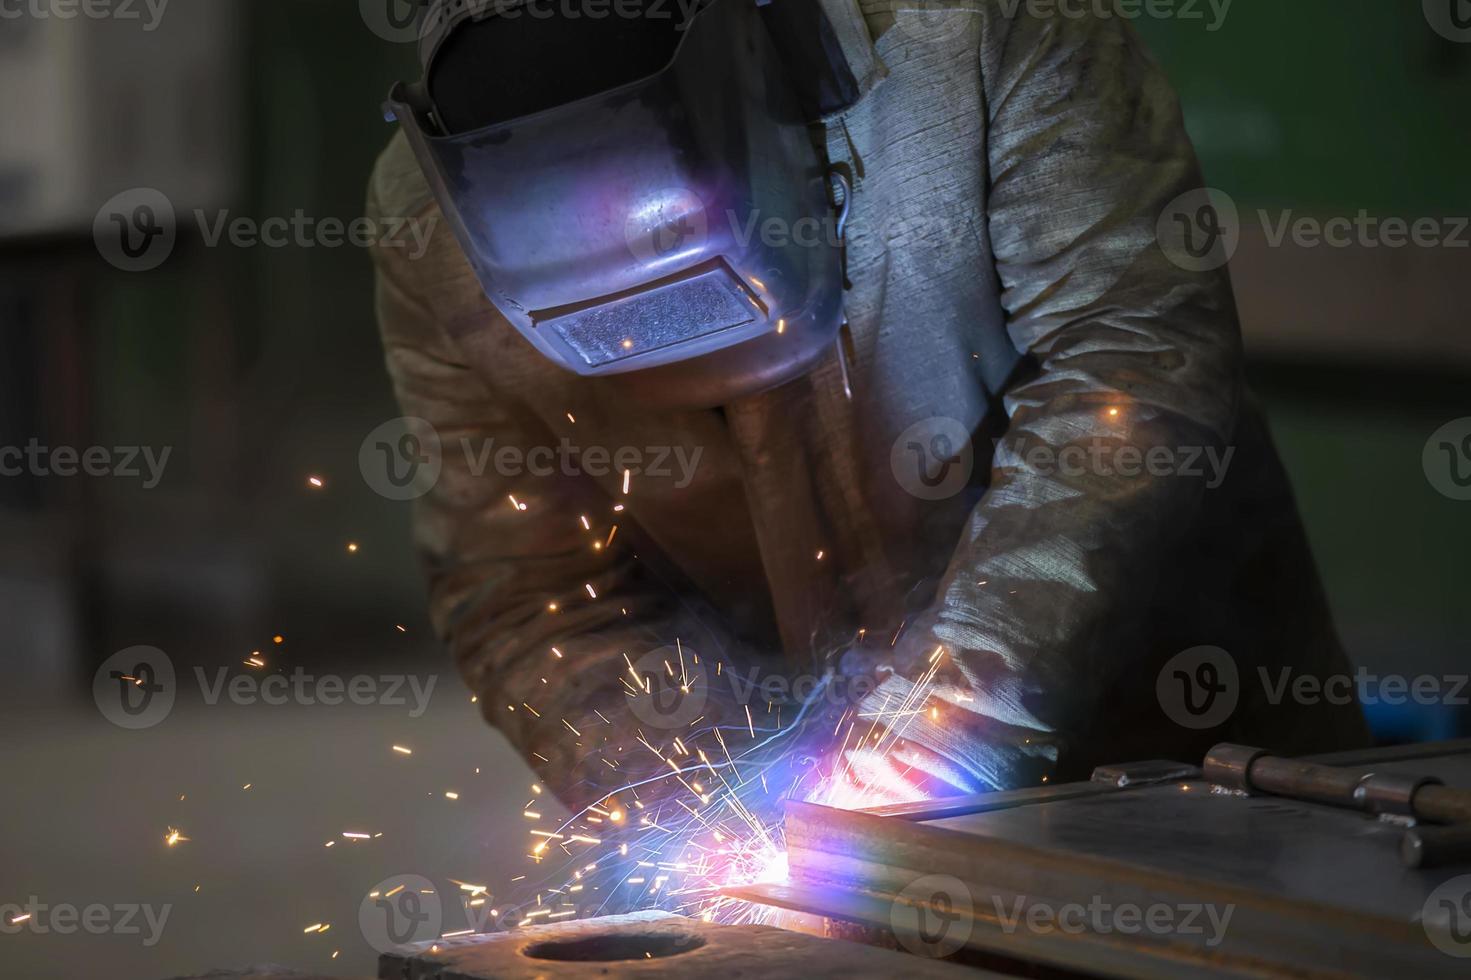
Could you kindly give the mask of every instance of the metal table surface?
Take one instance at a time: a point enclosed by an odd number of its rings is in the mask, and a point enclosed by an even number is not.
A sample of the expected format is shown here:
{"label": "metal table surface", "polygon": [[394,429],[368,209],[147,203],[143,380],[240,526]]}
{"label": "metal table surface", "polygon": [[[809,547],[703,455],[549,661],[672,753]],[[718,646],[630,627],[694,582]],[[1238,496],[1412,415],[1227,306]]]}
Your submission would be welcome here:
{"label": "metal table surface", "polygon": [[[1471,976],[1471,934],[1461,946],[1421,922],[1425,915],[1445,909],[1471,932],[1471,866],[1418,871],[1402,866],[1398,848],[1404,825],[1349,810],[1277,797],[1246,795],[1214,787],[1189,766],[1153,764],[1140,771],[1157,781],[1123,785],[1099,780],[856,814],[798,804],[789,809],[787,827],[792,873],[789,883],[748,888],[743,897],[895,932],[895,909],[944,909],[962,949],[987,953],[1088,976],[1175,976],[1184,970],[1217,976]],[[1018,927],[1016,913],[1039,908],[1045,912],[1091,903],[1113,908],[1204,907],[1231,915],[1221,942],[1171,932],[1125,935],[1113,928]],[[1471,786],[1471,744],[1447,743],[1322,758],[1323,763],[1438,776],[1448,785]],[[1465,885],[1446,905],[1446,886]]]}

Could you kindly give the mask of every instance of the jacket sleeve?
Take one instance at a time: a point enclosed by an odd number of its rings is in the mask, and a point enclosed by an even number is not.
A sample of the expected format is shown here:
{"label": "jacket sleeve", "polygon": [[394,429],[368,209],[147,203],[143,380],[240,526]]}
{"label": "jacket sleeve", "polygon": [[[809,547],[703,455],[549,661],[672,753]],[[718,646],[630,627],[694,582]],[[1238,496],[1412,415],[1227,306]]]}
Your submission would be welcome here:
{"label": "jacket sleeve", "polygon": [[[698,688],[694,703],[664,704],[641,715],[636,709],[634,669],[645,655],[670,646],[647,663],[697,674],[702,665],[679,660],[706,655],[706,673],[717,659],[736,654],[692,597],[652,574],[636,523],[613,511],[617,502],[589,478],[564,476],[509,479],[477,454],[485,447],[553,447],[557,440],[521,398],[474,370],[426,297],[448,291],[459,272],[458,254],[411,259],[399,248],[375,252],[377,313],[391,379],[404,417],[425,420],[438,438],[441,471],[432,489],[414,502],[414,539],[427,573],[431,619],[489,722],[501,730],[553,792],[572,807],[590,804],[664,765],[639,739],[661,748],[676,736],[720,721],[723,706]],[[598,533],[589,533],[579,518],[587,514]],[[380,209],[370,196],[370,215]]]}
{"label": "jacket sleeve", "polygon": [[[1201,505],[1205,481],[1156,475],[1148,454],[1195,446],[1224,454],[1241,398],[1239,329],[1226,271],[1189,271],[1171,261],[1157,238],[1157,224],[1178,197],[1203,187],[1173,91],[1130,27],[1115,18],[1005,15],[989,4],[980,50],[988,128],[990,236],[1010,338],[1035,368],[1004,397],[1010,430],[995,454],[988,490],[968,520],[929,612],[908,631],[907,651],[876,696],[903,705],[929,654],[943,646],[945,661],[931,691],[944,710],[915,720],[887,768],[923,770],[962,792],[1034,783],[1051,768],[1061,747],[1093,726],[1100,697],[1130,657],[1129,624],[1139,622],[1173,533],[1189,524]],[[1128,476],[1094,463],[1096,446],[1109,461],[1139,459]]]}

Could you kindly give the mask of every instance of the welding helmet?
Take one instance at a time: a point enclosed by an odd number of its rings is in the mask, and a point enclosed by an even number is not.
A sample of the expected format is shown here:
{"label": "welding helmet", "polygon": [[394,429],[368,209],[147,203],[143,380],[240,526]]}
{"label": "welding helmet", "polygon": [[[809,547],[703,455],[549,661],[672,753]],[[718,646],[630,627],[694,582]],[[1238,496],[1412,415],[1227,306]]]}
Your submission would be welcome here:
{"label": "welding helmet", "polygon": [[492,304],[546,357],[581,376],[614,379],[646,402],[689,408],[715,405],[783,383],[805,372],[832,348],[842,321],[841,217],[849,196],[822,164],[808,124],[855,99],[856,88],[816,0],[605,0],[571,9],[576,0],[446,0],[429,4],[419,37],[423,82],[394,87],[385,112],[401,124],[447,220]]}

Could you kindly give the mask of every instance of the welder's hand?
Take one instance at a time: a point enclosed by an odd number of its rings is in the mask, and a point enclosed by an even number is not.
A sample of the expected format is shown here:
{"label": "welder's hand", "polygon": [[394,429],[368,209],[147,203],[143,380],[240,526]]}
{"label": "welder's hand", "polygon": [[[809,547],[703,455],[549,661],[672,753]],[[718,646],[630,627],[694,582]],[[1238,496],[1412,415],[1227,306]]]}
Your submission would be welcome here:
{"label": "welder's hand", "polygon": [[896,650],[877,653],[854,650],[842,658],[836,683],[845,690],[866,692],[862,696],[826,709],[800,739],[798,752],[810,755],[808,784],[817,788],[807,797],[815,802],[850,808],[918,801],[1035,785],[1044,780],[1056,759],[1056,748],[1048,734],[1031,727],[1003,722],[985,712],[998,699],[978,694],[970,684],[936,657],[908,656],[906,662],[925,664],[912,681],[895,670]]}

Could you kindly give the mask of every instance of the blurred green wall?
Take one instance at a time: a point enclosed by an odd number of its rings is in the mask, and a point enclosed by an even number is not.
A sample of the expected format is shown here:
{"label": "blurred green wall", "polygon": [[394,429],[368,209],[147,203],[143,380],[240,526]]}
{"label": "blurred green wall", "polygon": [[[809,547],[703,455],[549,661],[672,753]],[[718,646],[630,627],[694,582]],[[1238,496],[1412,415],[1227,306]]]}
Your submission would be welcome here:
{"label": "blurred green wall", "polygon": [[1471,45],[1451,42],[1432,31],[1417,0],[1234,0],[1219,31],[1207,32],[1208,20],[1141,19],[1136,24],[1178,89],[1209,180],[1247,203],[1304,209],[1349,207],[1412,214],[1463,213],[1471,199],[1471,168],[1467,164],[1471,134]]}
{"label": "blurred green wall", "polygon": [[[1471,215],[1471,44],[1453,44],[1430,29],[1417,0],[1235,0],[1221,30],[1209,34],[1201,21],[1141,20],[1137,25],[1177,87],[1209,184],[1225,190],[1244,206],[1291,207],[1299,212],[1370,213],[1408,217]],[[1252,363],[1249,374],[1267,413],[1292,478],[1345,645],[1357,661],[1377,671],[1465,673],[1471,610],[1466,594],[1465,557],[1471,553],[1471,504],[1449,500],[1431,488],[1420,463],[1426,440],[1445,422],[1471,414],[1471,379],[1455,367],[1427,364],[1418,369],[1330,363]],[[1471,732],[1464,708],[1426,711],[1371,709],[1375,730],[1386,737],[1438,737]],[[1413,261],[1413,253],[1401,253],[1385,261]]]}

